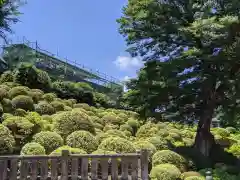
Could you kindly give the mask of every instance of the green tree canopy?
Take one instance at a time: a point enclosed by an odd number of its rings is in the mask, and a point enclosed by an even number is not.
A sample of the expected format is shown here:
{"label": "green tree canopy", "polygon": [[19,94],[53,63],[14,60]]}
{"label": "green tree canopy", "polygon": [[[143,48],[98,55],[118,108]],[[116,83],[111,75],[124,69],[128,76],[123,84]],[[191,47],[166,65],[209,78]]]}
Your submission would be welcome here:
{"label": "green tree canopy", "polygon": [[[213,137],[210,132],[210,126],[212,118],[217,108],[229,109],[229,107],[237,107],[239,95],[240,56],[239,52],[240,44],[240,24],[239,19],[240,5],[240,1],[230,0],[214,0],[210,1],[206,0],[201,1],[195,0],[170,0],[166,1],[152,0],[129,0],[127,5],[123,9],[123,15],[118,21],[120,25],[120,31],[125,37],[129,47],[128,50],[132,56],[141,56],[146,62],[144,68],[140,70],[137,79],[133,80],[129,83],[129,89],[133,92],[138,95],[139,100],[134,103],[139,106],[144,116],[152,113],[157,107],[162,113],[178,116],[180,120],[187,119],[194,119],[199,120],[197,136],[196,135],[195,146],[200,149],[203,154],[208,155],[214,142]],[[133,99],[134,96],[129,96]]]}

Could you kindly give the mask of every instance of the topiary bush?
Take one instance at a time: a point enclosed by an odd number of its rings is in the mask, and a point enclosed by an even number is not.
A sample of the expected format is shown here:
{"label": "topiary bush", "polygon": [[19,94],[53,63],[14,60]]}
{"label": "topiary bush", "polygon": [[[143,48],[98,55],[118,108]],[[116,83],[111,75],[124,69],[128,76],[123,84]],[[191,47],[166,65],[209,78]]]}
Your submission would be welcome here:
{"label": "topiary bush", "polygon": [[4,112],[7,113],[12,113],[13,111],[11,100],[9,99],[4,98],[1,102],[3,109]]}
{"label": "topiary bush", "polygon": [[68,150],[70,154],[87,154],[86,151],[83,150],[78,148],[73,148],[69,146],[63,146],[61,147],[60,147],[53,151],[50,155],[62,155],[62,151],[64,150]]}
{"label": "topiary bush", "polygon": [[35,110],[36,112],[42,115],[51,115],[55,113],[56,112],[54,107],[50,104],[47,102],[44,101],[40,102],[36,105]]}
{"label": "topiary bush", "polygon": [[9,82],[13,82],[14,78],[13,73],[10,71],[5,71],[5,73],[4,71],[2,75],[1,73],[0,79],[0,83]]}
{"label": "topiary bush", "polygon": [[162,151],[158,151],[153,155],[152,160],[152,165],[154,166],[158,166],[156,165],[167,163],[175,165],[177,167],[183,172],[186,170],[187,163],[185,159],[180,155],[172,151],[168,150],[160,150]]}
{"label": "topiary bush", "polygon": [[24,86],[16,86],[18,87],[14,87],[11,89],[10,90],[8,93],[9,98],[12,99],[17,96],[20,95],[26,95],[27,97],[29,89],[30,88],[28,88]]}
{"label": "topiary bush", "polygon": [[136,151],[136,150],[133,144],[129,141],[125,139],[118,137],[110,137],[105,139],[101,142],[101,143],[98,148],[104,150],[110,151],[114,151],[118,153],[132,153]]}
{"label": "topiary bush", "polygon": [[43,146],[38,143],[32,142],[30,143],[28,143],[23,146],[20,153],[22,155],[45,155],[45,150]]}
{"label": "topiary bush", "polygon": [[235,156],[239,158],[240,156],[240,144],[233,144],[233,145],[229,147],[226,151],[233,154]]}
{"label": "topiary bush", "polygon": [[150,159],[151,159],[152,155],[157,151],[156,147],[151,143],[145,140],[140,140],[133,143],[133,144],[135,147],[135,149],[140,151],[141,150],[148,150]]}
{"label": "topiary bush", "polygon": [[202,175],[198,172],[193,171],[190,171],[182,173],[181,177],[183,178],[181,179],[185,179],[184,180],[190,177],[198,177],[202,178]]}
{"label": "topiary bush", "polygon": [[45,149],[47,154],[51,153],[51,152],[60,147],[63,146],[64,141],[63,140],[61,136],[55,132],[45,131],[41,131],[43,132],[38,133],[33,136],[33,141],[42,145]]}
{"label": "topiary bush", "polygon": [[205,180],[205,178],[200,176],[192,176],[185,178],[185,180]]}
{"label": "topiary bush", "polygon": [[0,88],[0,100],[1,102],[4,98],[8,98],[8,90],[4,89],[5,88]]}
{"label": "topiary bush", "polygon": [[17,148],[21,147],[22,145],[31,140],[34,124],[27,120],[26,118],[17,116],[12,116],[14,117],[10,117],[3,121],[2,124],[9,128],[11,130],[16,142]]}
{"label": "topiary bush", "polygon": [[109,113],[105,115],[102,117],[102,120],[105,124],[109,124],[120,125],[124,123],[121,118],[117,117],[117,115],[113,113]]}
{"label": "topiary bush", "polygon": [[120,130],[123,131],[128,131],[132,133],[133,133],[133,129],[130,125],[126,124],[124,124],[120,126]]}
{"label": "topiary bush", "polygon": [[65,108],[63,103],[59,101],[55,101],[57,100],[54,101],[50,103],[54,108],[56,112],[60,111],[64,111]]}
{"label": "topiary bush", "polygon": [[156,126],[152,123],[149,123],[142,125],[138,130],[136,134],[136,137],[141,138],[147,137],[145,138],[156,136],[156,135],[158,131],[157,127],[154,127]]}
{"label": "topiary bush", "polygon": [[76,111],[68,111],[66,112],[62,112],[56,115],[53,119],[54,130],[58,133],[64,138],[66,137],[75,131],[82,130],[88,131],[93,134],[95,134],[95,130],[94,125],[89,116],[88,117],[85,113]]}
{"label": "topiary bush", "polygon": [[23,95],[19,95],[15,97],[12,100],[12,104],[13,108],[18,109],[18,108],[31,111],[34,110],[34,103],[31,97]]}
{"label": "topiary bush", "polygon": [[108,124],[106,124],[103,129],[104,133],[105,132],[109,130],[116,130],[120,127],[118,125]]}
{"label": "topiary bush", "polygon": [[31,89],[29,93],[28,94],[31,98],[32,96],[32,98],[35,104],[36,103],[37,104],[42,98],[44,94],[45,93],[41,90],[37,89]]}
{"label": "topiary bush", "polygon": [[57,98],[57,95],[53,93],[47,93],[43,95],[42,99],[46,101],[47,102],[52,103],[50,102],[54,101],[55,98]]}
{"label": "topiary bush", "polygon": [[23,117],[27,115],[27,112],[23,109],[22,109],[18,108],[20,109],[15,109],[13,112],[14,116],[19,116]]}
{"label": "topiary bush", "polygon": [[90,132],[84,131],[76,131],[72,133],[66,138],[66,141],[67,145],[71,147],[78,148],[82,149],[89,153],[93,152],[94,151],[98,148],[98,144],[96,139]]}
{"label": "topiary bush", "polygon": [[1,124],[0,125],[0,155],[9,154],[13,153],[15,144],[15,140],[13,136],[12,135],[11,131],[5,126]]}
{"label": "topiary bush", "polygon": [[150,176],[151,180],[179,180],[181,176],[181,173],[179,169],[175,166],[171,164],[161,164],[159,165],[158,165],[152,168],[151,173],[150,171]]}
{"label": "topiary bush", "polygon": [[156,148],[156,150],[163,150],[168,149],[168,142],[166,140],[159,136],[154,136],[156,137],[152,137],[145,139],[148,141],[153,144]]}

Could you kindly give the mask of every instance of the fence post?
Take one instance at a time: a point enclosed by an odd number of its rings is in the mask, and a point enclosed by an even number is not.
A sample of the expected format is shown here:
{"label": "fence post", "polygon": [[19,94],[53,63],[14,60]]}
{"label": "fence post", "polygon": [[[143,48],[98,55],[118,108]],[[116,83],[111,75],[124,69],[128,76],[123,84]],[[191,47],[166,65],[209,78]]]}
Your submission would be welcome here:
{"label": "fence post", "polygon": [[210,170],[209,169],[206,173],[206,180],[213,180],[212,174]]}
{"label": "fence post", "polygon": [[69,154],[70,154],[68,150],[62,150],[62,156],[61,165],[61,169],[62,173],[61,171],[62,180],[67,180],[68,178],[68,160]]}
{"label": "fence post", "polygon": [[141,150],[141,158],[140,156],[141,164],[141,179],[144,180],[148,180],[148,157],[149,155],[148,150],[144,149],[145,150]]}

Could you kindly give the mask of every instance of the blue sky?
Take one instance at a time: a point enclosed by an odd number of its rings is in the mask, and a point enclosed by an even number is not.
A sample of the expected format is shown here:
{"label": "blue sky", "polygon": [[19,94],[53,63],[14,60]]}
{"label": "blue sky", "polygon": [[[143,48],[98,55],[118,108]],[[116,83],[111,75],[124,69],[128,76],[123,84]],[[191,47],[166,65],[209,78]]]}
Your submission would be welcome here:
{"label": "blue sky", "polygon": [[24,36],[30,41],[37,41],[41,48],[45,49],[53,53],[58,53],[60,57],[66,57],[71,60],[85,65],[93,69],[107,74],[122,80],[127,77],[134,77],[137,69],[143,64],[140,60],[135,58],[130,58],[128,54],[125,52],[126,46],[123,37],[118,32],[118,25],[115,20],[121,16],[121,10],[124,4],[126,4],[127,0],[106,0],[102,1],[94,0],[76,0],[66,1],[52,0],[48,1],[36,0],[28,0],[27,4],[20,8],[20,11],[24,14],[20,16],[21,22],[13,26],[14,33],[13,40],[20,39]]}

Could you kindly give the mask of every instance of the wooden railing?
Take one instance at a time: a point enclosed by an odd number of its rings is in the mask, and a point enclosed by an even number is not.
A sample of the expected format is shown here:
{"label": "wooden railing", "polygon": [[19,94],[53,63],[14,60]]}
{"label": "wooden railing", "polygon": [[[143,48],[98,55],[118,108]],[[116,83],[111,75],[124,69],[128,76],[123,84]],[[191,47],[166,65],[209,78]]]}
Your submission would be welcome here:
{"label": "wooden railing", "polygon": [[140,152],[131,154],[97,155],[90,154],[84,155],[70,155],[69,151],[63,150],[61,156],[0,156],[0,180],[18,180],[16,179],[25,180],[29,179],[34,180],[38,179],[41,180],[58,180],[59,178],[62,180],[68,180],[69,178],[73,180],[79,180],[77,179],[86,180],[90,179],[92,180],[96,180],[100,179],[105,180],[115,180],[119,179],[126,180],[135,180],[139,179],[144,180],[148,180],[148,151],[144,150]]}

